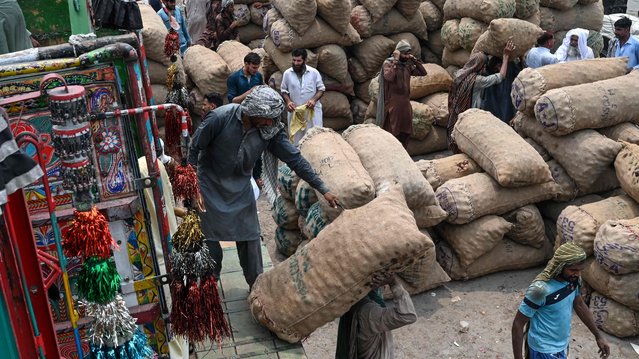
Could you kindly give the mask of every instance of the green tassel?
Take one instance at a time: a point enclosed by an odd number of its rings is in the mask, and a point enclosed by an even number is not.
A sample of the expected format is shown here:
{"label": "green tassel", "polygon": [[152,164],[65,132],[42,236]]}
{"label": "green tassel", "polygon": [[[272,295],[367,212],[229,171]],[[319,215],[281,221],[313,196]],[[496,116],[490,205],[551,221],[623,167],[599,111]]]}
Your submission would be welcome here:
{"label": "green tassel", "polygon": [[115,263],[111,260],[105,260],[98,257],[87,258],[77,276],[76,286],[79,297],[91,302],[98,303],[105,303],[113,300],[120,289],[121,278],[116,268]]}

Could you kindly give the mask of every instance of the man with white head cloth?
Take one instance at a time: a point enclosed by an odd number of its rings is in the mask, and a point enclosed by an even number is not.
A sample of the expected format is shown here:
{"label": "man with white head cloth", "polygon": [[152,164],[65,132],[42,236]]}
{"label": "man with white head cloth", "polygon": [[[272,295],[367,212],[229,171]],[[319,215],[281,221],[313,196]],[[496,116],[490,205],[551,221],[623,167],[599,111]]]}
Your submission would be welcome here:
{"label": "man with white head cloth", "polygon": [[199,158],[189,157],[189,163],[197,166],[197,171],[201,195],[196,201],[202,222],[202,228],[209,251],[216,263],[214,274],[219,280],[223,253],[219,241],[236,241],[238,254],[246,281],[251,289],[257,277],[263,270],[260,237],[260,230],[257,213],[256,201],[250,181],[253,168],[258,158],[265,152],[265,171],[267,175],[265,189],[269,193],[270,183],[268,174],[274,171],[267,166],[276,165],[275,157],[288,165],[301,178],[322,194],[332,207],[336,207],[338,203],[337,197],[332,194],[300,152],[289,140],[284,126],[279,119],[284,109],[284,101],[276,91],[265,85],[255,87],[241,104],[228,104],[208,113],[198,129],[199,133],[191,145],[191,150],[200,150]]}
{"label": "man with white head cloth", "polygon": [[555,54],[559,62],[566,62],[590,59],[594,59],[594,53],[592,48],[588,47],[587,42],[589,34],[589,31],[581,28],[577,28],[569,31],[566,35],[561,46],[558,49]]}

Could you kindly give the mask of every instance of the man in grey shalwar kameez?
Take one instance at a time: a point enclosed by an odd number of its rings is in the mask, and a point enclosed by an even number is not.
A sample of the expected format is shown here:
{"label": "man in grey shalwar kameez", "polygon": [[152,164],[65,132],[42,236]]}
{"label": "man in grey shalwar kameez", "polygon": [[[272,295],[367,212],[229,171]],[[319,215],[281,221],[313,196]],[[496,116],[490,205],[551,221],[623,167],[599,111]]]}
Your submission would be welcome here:
{"label": "man in grey shalwar kameez", "polygon": [[250,181],[255,163],[265,150],[287,164],[298,176],[324,195],[325,199],[333,206],[337,206],[337,197],[331,193],[299,151],[290,142],[284,127],[279,118],[284,109],[284,103],[278,92],[265,85],[256,87],[241,104],[228,104],[208,113],[193,139],[190,150],[200,150],[199,158],[189,157],[189,163],[197,167],[198,178],[202,197],[198,201],[198,207],[206,210],[201,213],[202,227],[211,254],[216,262],[216,278],[220,277],[223,252],[219,241],[235,241],[246,281],[251,287],[259,274],[263,272],[259,226],[256,203]]}

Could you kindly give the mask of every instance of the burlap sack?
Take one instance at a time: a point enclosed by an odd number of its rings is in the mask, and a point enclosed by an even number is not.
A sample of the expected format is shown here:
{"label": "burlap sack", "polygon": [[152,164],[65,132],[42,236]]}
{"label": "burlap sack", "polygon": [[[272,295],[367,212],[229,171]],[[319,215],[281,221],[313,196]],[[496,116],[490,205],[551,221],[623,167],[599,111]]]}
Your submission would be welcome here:
{"label": "burlap sack", "polygon": [[540,123],[523,115],[519,115],[514,119],[515,127],[518,132],[531,138],[544,147],[554,159],[558,161],[574,181],[579,189],[585,192],[597,182],[598,178],[608,170],[621,148],[621,144],[607,138],[593,130],[587,129],[560,137],[549,134]]}
{"label": "burlap sack", "polygon": [[281,83],[283,76],[282,72],[280,71],[275,71],[270,77],[267,84],[275,89],[279,92],[281,89]]}
{"label": "burlap sack", "polygon": [[540,156],[547,162],[551,160],[552,160],[552,158],[545,148],[544,148],[535,141],[532,139],[527,137],[523,139],[540,154]]}
{"label": "burlap sack", "polygon": [[250,15],[250,21],[254,24],[259,26],[262,27],[264,23],[264,18],[271,7],[267,6],[263,6],[259,8],[259,9],[255,7],[255,3],[249,7]]}
{"label": "burlap sack", "polygon": [[[403,197],[400,186],[393,186],[389,191],[381,195],[364,207],[346,211],[334,222],[323,230],[318,237],[293,256],[259,276],[248,299],[253,317],[276,334],[280,338],[289,342],[297,342],[310,334],[316,329],[342,315],[371,290],[369,283],[374,272],[398,272],[414,262],[416,257],[423,255],[433,244],[428,237],[419,231]],[[370,218],[378,219],[371,223]]]}
{"label": "burlap sack", "polygon": [[302,229],[302,231],[305,237],[310,240],[314,239],[330,222],[330,221],[327,217],[322,210],[322,207],[320,203],[316,202],[309,207],[304,226]]}
{"label": "burlap sack", "polygon": [[372,76],[369,76],[358,59],[354,57],[348,57],[348,71],[351,76],[352,80],[357,83],[363,83],[371,80]]}
{"label": "burlap sack", "polygon": [[573,242],[577,244],[583,248],[589,256],[593,254],[593,248],[596,235],[599,229],[606,221],[613,220],[631,219],[639,216],[639,205],[629,197],[624,195],[607,198],[601,201],[577,206],[568,206],[562,211],[557,220],[557,232],[559,237],[560,243]]}
{"label": "burlap sack", "polygon": [[350,20],[351,4],[349,0],[317,0],[317,14],[340,34],[346,34],[350,24]]}
{"label": "burlap sack", "polygon": [[[166,102],[166,98],[170,90],[163,84],[151,84],[151,90],[155,103],[157,104]],[[159,127],[164,127],[164,111],[157,111],[156,113]]]}
{"label": "burlap sack", "polygon": [[413,34],[409,32],[403,32],[386,36],[394,42],[395,47],[399,41],[404,40],[408,42],[411,46],[411,51],[413,55],[418,59],[421,52],[421,45],[418,38]]}
{"label": "burlap sack", "polygon": [[545,262],[546,252],[550,252],[552,249],[549,243],[543,248],[537,249],[516,243],[505,237],[502,241],[497,244],[492,250],[480,257],[468,266],[461,265],[460,261],[445,240],[440,241],[436,243],[437,261],[447,273],[452,280],[467,280],[502,271],[530,268],[537,266]]}
{"label": "burlap sack", "polygon": [[432,94],[449,90],[452,83],[452,78],[445,69],[438,65],[434,64],[423,64],[427,74],[426,76],[412,76],[410,83],[411,88],[410,95],[411,100],[416,100]]}
{"label": "burlap sack", "polygon": [[220,55],[213,51],[201,45],[193,45],[187,49],[184,55],[183,62],[186,72],[189,77],[203,93],[216,92],[223,94],[227,92],[226,81],[230,73],[230,70],[226,63]]}
{"label": "burlap sack", "polygon": [[350,108],[352,115],[353,123],[358,124],[363,123],[366,117],[366,112],[368,105],[362,99],[356,98],[351,101]]}
{"label": "burlap sack", "polygon": [[487,23],[497,18],[510,18],[515,14],[516,8],[516,4],[515,0],[482,0],[478,1],[474,0],[447,0],[443,8],[444,15],[445,19],[450,19],[467,17],[471,17],[484,22]]}
{"label": "burlap sack", "polygon": [[350,109],[350,104],[347,97],[343,94],[339,92],[333,91],[326,91],[320,100],[322,104],[323,112],[324,117],[332,117],[347,118],[352,120],[352,113]]}
{"label": "burlap sack", "polygon": [[412,33],[423,40],[428,40],[428,34],[424,20],[421,14],[417,11],[409,17],[404,17],[399,11],[392,9],[379,21],[370,24],[370,34],[374,35],[378,34],[383,35],[387,35],[406,32]]}
{"label": "burlap sack", "polygon": [[161,18],[151,6],[141,3],[140,2],[139,6],[143,24],[142,35],[145,47],[147,58],[154,61],[167,65],[171,62],[164,52],[165,37],[169,34]]}
{"label": "burlap sack", "polygon": [[351,13],[351,18],[350,23],[356,30],[360,35],[362,39],[370,37],[371,35],[370,27],[373,22],[371,15],[365,7],[361,5],[357,5],[352,8]]}
{"label": "burlap sack", "polygon": [[538,121],[543,125],[545,130],[554,135],[561,136],[572,133],[581,129],[607,127],[625,122],[639,122],[639,111],[636,111],[634,101],[639,90],[639,72],[632,72],[627,75],[587,84],[565,87],[548,91],[540,97],[535,106],[535,114]]}
{"label": "burlap sack", "polygon": [[616,220],[608,221],[601,226],[595,238],[594,245],[594,254],[597,261],[604,269],[614,274],[625,274],[639,272],[639,217],[627,220]]}
{"label": "burlap sack", "polygon": [[631,123],[622,123],[617,125],[600,129],[597,131],[605,136],[613,140],[618,141],[623,141],[635,144],[639,144],[639,126],[635,124]]}
{"label": "burlap sack", "polygon": [[328,44],[320,47],[316,49],[317,55],[317,69],[321,72],[341,82],[352,81],[348,72],[348,63],[346,53],[342,47],[334,44]]}
{"label": "burlap sack", "polygon": [[596,292],[592,292],[590,302],[590,309],[597,327],[606,332],[620,338],[631,337],[639,335],[639,311],[635,311],[619,303]]}
{"label": "burlap sack", "polygon": [[295,192],[300,179],[295,172],[290,169],[286,164],[283,164],[278,167],[277,184],[278,192],[285,198],[290,200],[294,200]]}
{"label": "burlap sack", "polygon": [[430,1],[426,0],[420,3],[419,10],[426,24],[428,32],[433,32],[441,28],[443,24],[443,13]]}
{"label": "burlap sack", "polygon": [[441,35],[441,31],[435,31],[430,33],[429,34],[429,38],[427,44],[426,44],[429,49],[441,59],[445,45],[444,44]]}
{"label": "burlap sack", "polygon": [[556,230],[556,223],[558,218],[562,211],[569,206],[582,206],[580,205],[596,202],[603,200],[603,197],[595,194],[583,196],[574,199],[571,201],[565,202],[547,201],[536,204],[542,216],[549,219],[554,223],[553,225]]}
{"label": "burlap sack", "polygon": [[368,104],[370,102],[373,100],[370,95],[369,92],[369,87],[371,80],[372,79],[368,79],[368,80],[362,83],[360,83],[356,84],[354,90],[357,97]]}
{"label": "burlap sack", "polygon": [[202,108],[204,99],[203,95],[200,90],[196,87],[194,87],[189,93],[189,100],[191,104],[191,106],[190,110],[196,115],[201,117],[203,114]]}
{"label": "burlap sack", "polygon": [[559,10],[546,7],[540,7],[540,14],[541,20],[540,27],[545,30],[555,32],[562,30],[569,30],[577,27],[586,29],[599,31],[602,27],[603,23],[603,6],[601,1],[593,4],[583,5],[578,4],[567,10]]}
{"label": "burlap sack", "polygon": [[393,183],[398,183],[402,185],[409,208],[415,209],[427,205],[432,205],[437,203],[431,186],[425,179],[413,161],[403,148],[401,144],[393,135],[374,125],[355,125],[346,130],[343,134],[344,139],[349,143],[358,155],[362,164],[373,180],[377,191]]}
{"label": "burlap sack", "polygon": [[291,256],[296,252],[297,248],[304,239],[301,232],[297,229],[295,230],[289,230],[279,227],[275,231],[275,242],[278,252],[287,257]]}
{"label": "burlap sack", "polygon": [[421,102],[431,107],[433,114],[433,118],[434,122],[437,126],[446,127],[448,123],[449,114],[448,111],[448,92],[439,92],[427,96],[419,100]]}
{"label": "burlap sack", "polygon": [[332,43],[343,46],[351,46],[362,41],[355,28],[350,27],[345,35],[342,35],[336,31],[325,22],[319,18],[315,18],[306,33],[302,35],[294,31],[286,21],[281,19],[273,23],[270,32],[270,36],[278,49],[283,52],[290,52],[296,48],[313,48]]}
{"label": "burlap sack", "polygon": [[411,17],[412,16],[417,12],[418,12],[421,2],[421,0],[397,0],[395,7],[399,12],[407,18]]}
{"label": "burlap sack", "polygon": [[520,207],[556,197],[558,190],[558,185],[554,182],[515,188],[503,188],[486,173],[476,173],[463,177],[449,180],[437,189],[436,196],[442,208],[448,212],[447,222],[457,224],[464,224],[489,214],[500,215]]}
{"label": "burlap sack", "polygon": [[634,310],[639,311],[639,273],[634,273],[623,275],[615,275],[608,272],[592,258],[586,260],[586,266],[582,273],[582,278],[598,292]]}
{"label": "burlap sack", "polygon": [[[315,191],[306,181],[300,180],[296,188],[295,197],[295,205],[297,210],[301,217],[307,217],[308,211],[312,204],[316,203],[318,201],[318,197]],[[298,227],[302,228],[305,226],[300,226]]]}
{"label": "burlap sack", "polygon": [[431,0],[431,1],[439,10],[443,12],[444,5],[446,1],[447,0]]}
{"label": "burlap sack", "polygon": [[431,108],[428,106],[419,102],[411,101],[412,113],[413,113],[412,122],[413,122],[411,138],[415,139],[420,141],[425,139],[431,130],[433,123],[433,117]]}
{"label": "burlap sack", "polygon": [[542,248],[546,240],[544,224],[541,214],[535,205],[528,205],[508,213],[503,216],[505,220],[513,224],[512,229],[505,234],[508,238],[518,243],[534,247],[535,248]]}
{"label": "burlap sack", "polygon": [[[355,150],[338,134],[331,130],[323,128],[311,128],[299,144],[302,154],[321,177],[324,182],[338,198],[342,207],[348,209],[358,208],[368,203],[376,197],[375,184],[364,168]],[[317,193],[322,210],[330,220],[334,220],[342,212],[342,208],[332,209],[321,195]],[[348,100],[346,104],[348,109]]]}
{"label": "burlap sack", "polygon": [[225,61],[231,72],[234,72],[244,67],[244,58],[247,54],[251,52],[250,48],[240,42],[232,40],[228,40],[230,41],[225,41],[218,46],[217,52],[222,58]]}
{"label": "burlap sack", "polygon": [[627,60],[623,58],[613,58],[609,59],[598,59],[583,61],[577,61],[540,67],[536,69],[528,68],[521,71],[513,83],[511,97],[513,104],[517,110],[524,112],[528,114],[533,114],[535,104],[540,97],[549,90],[567,86],[571,86],[593,82],[612,78],[625,75],[627,67]]}
{"label": "burlap sack", "polygon": [[432,128],[424,140],[420,140],[410,139],[409,140],[406,150],[410,156],[418,156],[440,151],[447,149],[446,134],[446,129],[438,126],[433,126]]}
{"label": "burlap sack", "polygon": [[539,12],[539,6],[540,0],[516,0],[516,10],[514,16],[520,19],[527,19]]}
{"label": "burlap sack", "polygon": [[579,190],[578,195],[584,195],[596,193],[601,193],[619,189],[620,185],[619,181],[616,174],[614,166],[609,166],[597,179],[593,185],[589,186],[582,190]]}
{"label": "burlap sack", "polygon": [[600,57],[603,51],[605,45],[603,36],[599,31],[591,30],[590,29],[588,38],[587,45],[592,48],[595,57]]}
{"label": "burlap sack", "polygon": [[503,240],[505,234],[513,229],[513,224],[503,218],[498,216],[488,215],[466,224],[456,225],[443,223],[436,227],[437,233],[448,242],[462,266],[466,267],[473,263],[476,259],[489,252],[498,244]]}
{"label": "burlap sack", "polygon": [[442,25],[441,32],[441,39],[446,48],[452,51],[457,50],[461,48],[461,42],[460,38],[459,29],[460,19],[452,19],[447,21]]}
{"label": "burlap sack", "polygon": [[273,6],[277,9],[293,30],[297,32],[301,36],[305,35],[308,30],[310,30],[317,13],[317,4],[316,0],[301,0],[297,1],[279,0],[272,0]]}
{"label": "burlap sack", "polygon": [[437,203],[433,205],[428,205],[419,207],[413,210],[413,212],[418,228],[423,229],[433,227],[444,221],[448,216],[447,212],[442,209]]}
{"label": "burlap sack", "polygon": [[359,1],[368,12],[369,12],[373,22],[377,22],[385,15],[390,11],[397,1],[398,0],[361,0]]}
{"label": "burlap sack", "polygon": [[618,155],[615,161],[615,169],[616,175],[623,190],[636,201],[639,201],[639,146],[637,145],[626,142],[622,142],[623,148]]}
{"label": "burlap sack", "polygon": [[[436,251],[434,247],[427,251],[425,255],[417,259],[415,263],[397,274],[397,280],[409,294],[414,295],[436,288],[445,283],[450,281],[450,278],[436,260]],[[388,299],[392,298],[392,293],[387,285],[384,294],[384,298]]]}
{"label": "burlap sack", "polygon": [[[267,38],[264,43],[264,48],[269,55],[270,59],[274,62],[278,69],[282,72],[292,67],[292,52],[283,52],[278,49],[270,38]],[[306,63],[312,67],[317,67],[318,63],[318,55],[311,51],[307,49],[307,59]]]}
{"label": "burlap sack", "polygon": [[298,229],[298,213],[295,204],[294,200],[287,199],[280,195],[278,196],[273,204],[273,208],[272,215],[273,219],[278,226],[284,229],[291,230]]}
{"label": "burlap sack", "polygon": [[426,46],[421,49],[421,60],[425,63],[433,63],[441,66],[442,65],[441,56],[438,56],[427,47]]}
{"label": "burlap sack", "polygon": [[366,39],[365,39],[360,43],[352,47],[353,54],[359,61],[362,65],[368,77],[372,77],[379,72],[384,61],[386,59],[391,55],[395,47],[395,42],[381,35],[375,35]]}
{"label": "burlap sack", "polygon": [[[482,34],[488,29],[488,25],[482,22],[469,17],[465,17],[460,20],[458,28],[459,35],[459,41],[460,47],[468,51],[472,51],[476,43]],[[499,56],[502,56],[501,52]]]}
{"label": "burlap sack", "polygon": [[250,23],[251,17],[250,10],[247,4],[234,4],[234,11],[233,15],[235,20],[238,22],[238,27],[242,27]]}
{"label": "burlap sack", "polygon": [[551,172],[553,179],[556,183],[558,187],[557,195],[554,199],[554,201],[571,201],[581,194],[574,181],[570,177],[565,170],[557,161],[553,159],[553,160],[546,162]]}
{"label": "burlap sack", "polygon": [[503,187],[520,187],[552,181],[550,170],[538,152],[533,148],[508,125],[494,116],[489,112],[477,109],[470,109],[460,114],[452,134],[460,150],[473,159]]}
{"label": "burlap sack", "polygon": [[238,32],[241,43],[247,44],[254,40],[260,39],[264,39],[266,35],[262,27],[251,23],[247,24],[238,28]]}
{"label": "burlap sack", "polygon": [[354,83],[349,75],[345,81],[341,82],[330,77],[324,74],[320,73],[322,76],[322,80],[325,86],[327,91],[336,91],[344,94],[348,96],[355,96],[354,89]]}
{"label": "burlap sack", "polygon": [[540,0],[539,2],[541,6],[547,7],[560,10],[567,10],[571,9],[577,4],[578,0]]}
{"label": "burlap sack", "polygon": [[512,41],[515,46],[512,57],[521,57],[536,44],[537,38],[544,32],[540,27],[527,21],[518,19],[494,19],[490,24],[487,31],[479,37],[471,52],[484,52],[490,55],[497,56],[502,56],[504,48],[508,41]]}
{"label": "burlap sack", "polygon": [[442,66],[447,67],[451,65],[455,66],[459,68],[463,68],[472,53],[468,50],[462,49],[454,51],[450,51],[448,48],[444,48],[442,58]]}
{"label": "burlap sack", "polygon": [[364,124],[365,123],[374,123],[374,121],[370,122],[366,122],[372,119],[373,121],[376,117],[377,106],[376,101],[372,100],[369,104],[366,111]]}
{"label": "burlap sack", "polygon": [[578,0],[578,4],[586,5],[591,4],[593,4],[599,2],[599,0]]}
{"label": "burlap sack", "polygon": [[272,25],[277,21],[281,19],[284,19],[280,12],[275,8],[274,7],[270,9],[269,9],[266,14],[263,23],[263,29],[266,34],[270,34],[271,33]]}
{"label": "burlap sack", "polygon": [[451,179],[463,177],[475,173],[481,172],[482,170],[473,159],[462,153],[463,154],[457,154],[439,159],[429,160],[420,160],[416,162],[417,167],[418,167],[423,175],[435,190],[444,183]]}
{"label": "burlap sack", "polygon": [[331,129],[335,131],[341,131],[347,128],[353,124],[352,113],[347,117],[324,117],[323,122],[323,126],[327,128]]}
{"label": "burlap sack", "polygon": [[[163,64],[152,60],[147,60],[147,70],[151,84],[160,84],[164,85],[166,84],[168,68],[169,66]],[[186,84],[186,75],[181,57],[178,56],[175,63],[178,71],[177,74],[177,81],[183,84]]]}

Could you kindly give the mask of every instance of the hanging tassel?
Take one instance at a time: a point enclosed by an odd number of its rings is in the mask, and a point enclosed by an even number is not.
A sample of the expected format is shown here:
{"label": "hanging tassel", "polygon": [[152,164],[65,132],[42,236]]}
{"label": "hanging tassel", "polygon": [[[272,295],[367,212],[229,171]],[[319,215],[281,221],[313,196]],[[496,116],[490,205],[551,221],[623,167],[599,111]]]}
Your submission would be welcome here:
{"label": "hanging tassel", "polygon": [[105,304],[82,302],[86,309],[86,314],[93,318],[87,335],[89,342],[99,347],[110,347],[114,348],[119,346],[132,338],[136,328],[136,319],[131,316],[123,299],[120,294],[116,294],[114,300]]}
{"label": "hanging tassel", "polygon": [[112,358],[117,359],[139,359],[150,358],[154,355],[153,351],[148,344],[146,336],[139,328],[137,328],[132,338],[118,347],[102,347],[90,344],[90,350],[89,355],[84,358],[91,359],[108,359]]}
{"label": "hanging tassel", "polygon": [[200,192],[197,174],[194,168],[189,164],[184,165],[177,165],[172,171],[169,177],[173,190],[174,197],[177,199],[188,200],[192,200],[199,197]]}
{"label": "hanging tassel", "polygon": [[187,214],[184,218],[182,223],[178,227],[172,238],[172,243],[174,250],[183,253],[189,252],[192,253],[202,250],[204,235],[201,229],[201,224],[199,216],[196,212],[191,210]]}
{"label": "hanging tassel", "polygon": [[[166,56],[170,58],[180,51],[179,36],[177,32],[173,29],[170,29],[169,32],[165,38],[165,42],[164,51]],[[176,62],[173,59],[172,62]]]}
{"label": "hanging tassel", "polygon": [[204,308],[201,304],[201,296],[200,289],[196,280],[192,280],[181,290],[186,292],[183,296],[181,303],[174,303],[170,317],[174,333],[185,337],[191,342],[202,342],[208,337],[207,332],[207,313],[204,312]]}
{"label": "hanging tassel", "polygon": [[86,259],[77,277],[76,287],[78,292],[79,297],[91,302],[98,303],[104,303],[112,301],[114,299],[120,288],[121,277],[117,271],[115,264],[112,260],[106,260],[96,257]]}
{"label": "hanging tassel", "polygon": [[218,291],[217,282],[213,276],[210,276],[205,279],[201,285],[200,293],[204,312],[208,314],[207,327],[208,336],[211,341],[215,341],[219,344],[221,344],[222,340],[231,336],[231,331],[223,311],[221,300]]}
{"label": "hanging tassel", "polygon": [[208,245],[202,245],[202,248],[198,251],[193,253],[191,252],[183,252],[173,251],[170,257],[172,266],[171,273],[175,278],[181,278],[185,277],[192,278],[204,277],[212,275],[215,262],[210,255],[208,249]]}
{"label": "hanging tassel", "polygon": [[113,239],[108,226],[108,222],[104,216],[98,210],[95,206],[89,211],[83,212],[75,210],[74,214],[75,218],[64,237],[64,247],[66,256],[71,257],[81,256],[85,258],[96,257],[107,259],[111,257],[111,245],[119,251],[119,248]]}

